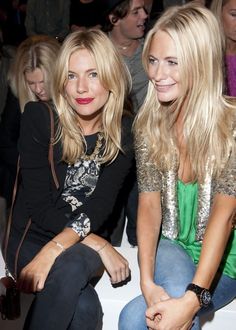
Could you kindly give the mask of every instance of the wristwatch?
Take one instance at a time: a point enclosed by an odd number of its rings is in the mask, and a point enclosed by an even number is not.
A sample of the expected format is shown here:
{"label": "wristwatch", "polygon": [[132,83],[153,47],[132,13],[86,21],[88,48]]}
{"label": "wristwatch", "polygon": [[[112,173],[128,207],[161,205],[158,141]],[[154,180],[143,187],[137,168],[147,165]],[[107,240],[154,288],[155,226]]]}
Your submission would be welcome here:
{"label": "wristwatch", "polygon": [[185,291],[191,291],[195,293],[199,301],[201,307],[206,307],[210,304],[211,300],[211,295],[208,289],[203,288],[195,284],[191,283],[187,286]]}

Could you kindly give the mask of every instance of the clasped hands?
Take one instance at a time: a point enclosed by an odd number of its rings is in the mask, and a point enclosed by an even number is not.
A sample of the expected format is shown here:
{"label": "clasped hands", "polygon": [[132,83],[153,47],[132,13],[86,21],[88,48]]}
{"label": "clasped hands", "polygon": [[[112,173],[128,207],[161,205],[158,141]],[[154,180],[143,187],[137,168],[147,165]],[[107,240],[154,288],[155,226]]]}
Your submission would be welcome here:
{"label": "clasped hands", "polygon": [[143,291],[148,307],[146,311],[146,322],[149,330],[187,330],[191,329],[194,317],[199,308],[198,307],[194,296],[193,298],[192,293],[185,293],[182,297],[178,298],[171,298],[162,287],[158,286],[153,283],[148,285]]}

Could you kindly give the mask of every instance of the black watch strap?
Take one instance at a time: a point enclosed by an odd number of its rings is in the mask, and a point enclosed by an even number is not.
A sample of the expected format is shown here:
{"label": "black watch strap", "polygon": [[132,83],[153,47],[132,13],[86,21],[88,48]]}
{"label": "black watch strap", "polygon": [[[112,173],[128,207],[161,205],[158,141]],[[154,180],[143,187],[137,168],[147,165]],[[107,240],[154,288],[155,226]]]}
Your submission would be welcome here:
{"label": "black watch strap", "polygon": [[191,283],[186,287],[186,291],[191,291],[195,293],[199,301],[201,307],[206,307],[210,304],[211,300],[211,295],[208,289],[203,288],[193,283]]}

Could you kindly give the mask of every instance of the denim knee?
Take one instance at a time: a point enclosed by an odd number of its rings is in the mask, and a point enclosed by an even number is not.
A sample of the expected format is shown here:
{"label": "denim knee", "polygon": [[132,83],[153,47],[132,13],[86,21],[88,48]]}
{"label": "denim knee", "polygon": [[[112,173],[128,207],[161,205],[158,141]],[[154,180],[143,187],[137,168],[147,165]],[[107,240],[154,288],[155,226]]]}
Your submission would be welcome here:
{"label": "denim knee", "polygon": [[126,305],[125,305],[120,314],[119,319],[118,329],[121,330],[147,330],[147,327],[145,317],[146,307],[147,309],[146,303],[143,296],[141,295],[135,298]]}

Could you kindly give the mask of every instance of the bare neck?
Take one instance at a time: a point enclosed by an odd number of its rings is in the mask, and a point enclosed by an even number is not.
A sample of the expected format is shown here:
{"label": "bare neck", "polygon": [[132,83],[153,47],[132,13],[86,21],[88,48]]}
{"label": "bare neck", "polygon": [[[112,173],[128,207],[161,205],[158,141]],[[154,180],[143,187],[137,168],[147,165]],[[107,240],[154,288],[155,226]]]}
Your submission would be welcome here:
{"label": "bare neck", "polygon": [[119,31],[114,28],[113,29],[109,34],[111,40],[122,55],[128,56],[132,56],[136,51],[140,43],[140,40],[138,39],[131,39],[121,34],[120,33]]}

